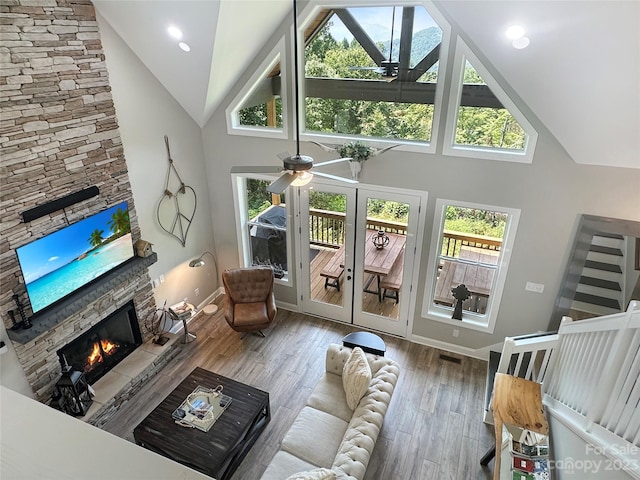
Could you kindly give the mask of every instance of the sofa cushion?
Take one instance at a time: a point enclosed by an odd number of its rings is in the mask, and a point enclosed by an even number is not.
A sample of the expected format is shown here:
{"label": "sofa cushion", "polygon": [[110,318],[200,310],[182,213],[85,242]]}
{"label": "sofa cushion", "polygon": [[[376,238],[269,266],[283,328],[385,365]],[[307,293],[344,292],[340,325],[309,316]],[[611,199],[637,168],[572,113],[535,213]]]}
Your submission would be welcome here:
{"label": "sofa cushion", "polygon": [[305,406],[297,417],[282,441],[282,449],[317,467],[331,467],[348,425],[346,421],[322,411]]}
{"label": "sofa cushion", "polygon": [[304,461],[301,459],[287,452],[279,450],[269,464],[262,476],[260,480],[282,480],[297,472],[313,470],[316,466]]}
{"label": "sofa cushion", "polygon": [[343,385],[346,396],[346,400],[348,405],[351,410],[355,410],[359,402],[366,392],[372,379],[372,372],[366,357],[363,351],[360,347],[355,347],[352,351],[347,361],[344,366],[342,377]]}
{"label": "sofa cushion", "polygon": [[335,416],[349,422],[353,415],[353,410],[349,408],[347,403],[341,376],[330,373],[325,373],[318,382],[307,402],[307,405]]}
{"label": "sofa cushion", "polygon": [[293,475],[289,476],[286,480],[335,480],[336,476],[335,472],[329,469],[323,468],[319,468],[312,470],[303,472],[299,472]]}

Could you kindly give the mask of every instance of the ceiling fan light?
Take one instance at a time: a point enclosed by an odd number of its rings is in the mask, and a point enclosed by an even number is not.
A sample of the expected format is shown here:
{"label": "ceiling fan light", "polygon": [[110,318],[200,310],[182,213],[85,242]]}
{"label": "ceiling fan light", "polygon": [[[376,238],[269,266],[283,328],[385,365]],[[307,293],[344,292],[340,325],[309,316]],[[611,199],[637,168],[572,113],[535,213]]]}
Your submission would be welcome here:
{"label": "ceiling fan light", "polygon": [[296,179],[290,184],[297,187],[298,187],[306,185],[312,180],[313,176],[312,172],[306,171],[301,171],[303,172],[298,172],[296,175]]}

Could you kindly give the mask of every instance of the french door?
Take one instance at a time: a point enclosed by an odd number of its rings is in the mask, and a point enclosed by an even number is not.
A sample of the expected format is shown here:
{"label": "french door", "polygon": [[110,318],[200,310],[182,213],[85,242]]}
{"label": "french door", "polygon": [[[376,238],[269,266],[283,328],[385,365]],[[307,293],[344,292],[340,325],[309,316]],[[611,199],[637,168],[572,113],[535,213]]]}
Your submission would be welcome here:
{"label": "french door", "polygon": [[302,308],[304,312],[404,337],[413,311],[415,293],[410,286],[414,283],[414,267],[418,262],[420,253],[416,239],[421,221],[421,205],[427,198],[421,194],[405,193],[393,190],[373,190],[363,187],[329,185],[313,183],[306,188],[300,188],[300,226],[299,257],[301,261]]}

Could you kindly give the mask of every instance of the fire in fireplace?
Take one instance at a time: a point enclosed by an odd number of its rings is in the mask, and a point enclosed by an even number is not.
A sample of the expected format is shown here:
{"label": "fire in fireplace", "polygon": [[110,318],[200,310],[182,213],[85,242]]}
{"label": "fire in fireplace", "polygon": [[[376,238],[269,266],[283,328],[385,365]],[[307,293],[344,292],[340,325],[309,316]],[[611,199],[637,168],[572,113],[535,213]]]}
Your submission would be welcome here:
{"label": "fire in fireplace", "polygon": [[93,383],[103,376],[136,349],[142,342],[140,329],[133,302],[131,301],[68,344],[57,352],[63,366],[64,360],[76,370],[84,372],[88,383]]}

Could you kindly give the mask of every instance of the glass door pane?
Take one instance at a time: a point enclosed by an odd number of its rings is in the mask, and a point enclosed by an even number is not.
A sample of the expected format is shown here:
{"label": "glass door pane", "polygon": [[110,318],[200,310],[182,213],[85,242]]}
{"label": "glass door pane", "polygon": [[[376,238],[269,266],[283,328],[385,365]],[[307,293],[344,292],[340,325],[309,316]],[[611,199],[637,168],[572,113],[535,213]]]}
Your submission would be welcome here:
{"label": "glass door pane", "polygon": [[373,329],[402,336],[406,334],[410,301],[410,289],[413,273],[415,239],[420,201],[419,197],[394,193],[382,193],[359,189],[354,278],[354,323]]}
{"label": "glass door pane", "polygon": [[352,219],[355,202],[355,191],[344,187],[318,186],[312,185],[301,191],[301,252],[304,287],[303,300],[304,311],[347,322],[351,322],[352,288],[351,282],[352,274],[353,244]]}

